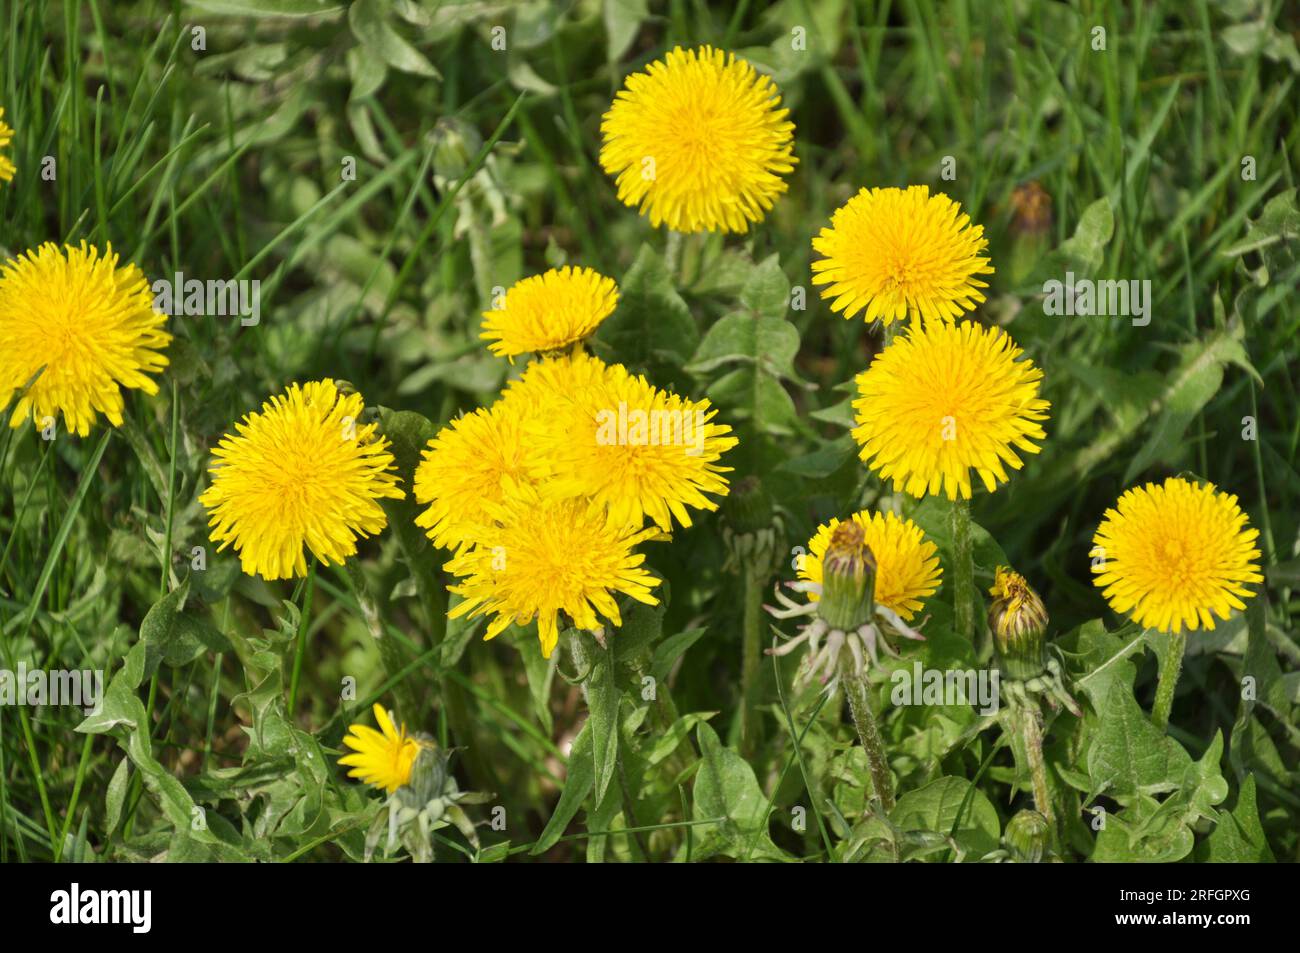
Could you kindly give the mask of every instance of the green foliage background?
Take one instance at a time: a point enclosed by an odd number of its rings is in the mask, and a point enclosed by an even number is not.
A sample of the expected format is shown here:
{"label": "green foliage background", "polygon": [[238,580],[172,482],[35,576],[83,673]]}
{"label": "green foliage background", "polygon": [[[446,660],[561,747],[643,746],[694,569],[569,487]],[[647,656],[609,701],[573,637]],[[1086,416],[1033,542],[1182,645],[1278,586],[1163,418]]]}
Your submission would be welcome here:
{"label": "green foliage background", "polygon": [[[810,238],[859,186],[925,183],[949,193],[987,230],[997,271],[979,320],[1004,324],[1043,370],[1052,413],[1045,450],[995,494],[976,496],[976,583],[985,591],[998,561],[1015,564],[1043,594],[1086,716],[1048,724],[1047,754],[1066,860],[1296,860],[1298,852],[1300,502],[1297,313],[1297,8],[1272,0],[1119,2],[673,2],[203,0],[197,3],[0,1],[0,95],[20,175],[0,193],[0,251],[9,256],[48,240],[108,242],[150,275],[261,279],[262,322],[180,317],[159,397],[129,396],[126,427],[46,442],[29,425],[0,437],[0,627],[4,667],[103,668],[111,682],[103,712],[85,721],[72,709],[0,709],[0,859],[359,860],[383,799],[345,779],[334,762],[345,727],[378,699],[449,749],[458,786],[490,797],[465,809],[478,837],[439,828],[433,846],[439,860],[983,859],[1029,791],[999,730],[968,707],[879,705],[900,799],[888,821],[863,810],[870,777],[839,697],[790,690],[796,659],[762,661],[752,695],[756,729],[742,739],[742,634],[817,523],[882,499],[846,434],[852,380],[879,346],[878,332],[833,314],[809,288]],[[355,574],[321,568],[310,585],[264,584],[209,547],[205,571],[191,572],[191,548],[207,544],[200,506],[210,448],[231,423],[289,382],[332,376],[353,382],[381,415],[407,470],[423,441],[457,413],[492,400],[511,369],[476,338],[495,287],[567,261],[617,278],[623,299],[593,347],[683,393],[710,395],[742,439],[726,462],[761,481],[778,506],[777,567],[726,568],[725,515],[708,516],[648,554],[669,595],[662,610],[629,610],[626,627],[581,667],[564,651],[546,664],[531,628],[482,644],[481,625],[447,624],[442,560],[412,527],[413,502],[391,505],[389,531],[365,546]],[[600,118],[625,75],[679,43],[730,47],[774,74],[795,121],[798,166],[774,211],[749,236],[688,238],[668,263],[664,236],[620,204],[597,162]],[[1188,471],[1237,495],[1260,533],[1268,583],[1243,616],[1193,639],[1167,737],[1148,720],[1160,641],[1115,619],[1089,581],[1088,545],[1099,518],[1129,484]],[[1065,273],[1152,280],[1152,323],[1043,315],[1041,281]],[[948,586],[928,606],[927,640],[895,664],[967,669],[988,660],[952,631]],[[1042,237],[1016,227],[1012,190],[1032,181],[1050,196],[1053,220]],[[927,501],[908,510],[949,555],[945,509]],[[956,181],[939,180],[943,157],[955,158]]]}

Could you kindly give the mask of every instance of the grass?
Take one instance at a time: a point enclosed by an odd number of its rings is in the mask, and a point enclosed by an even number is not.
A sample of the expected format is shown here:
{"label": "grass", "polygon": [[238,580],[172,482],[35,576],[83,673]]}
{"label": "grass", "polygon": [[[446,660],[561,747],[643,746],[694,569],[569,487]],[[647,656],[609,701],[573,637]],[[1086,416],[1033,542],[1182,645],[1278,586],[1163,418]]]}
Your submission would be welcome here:
{"label": "grass", "polygon": [[[289,382],[333,376],[356,384],[371,406],[418,412],[435,426],[494,399],[511,368],[477,341],[479,316],[497,288],[561,262],[588,265],[619,280],[626,300],[595,346],[682,393],[710,394],[742,438],[726,462],[761,481],[779,511],[771,586],[822,520],[890,500],[856,459],[845,429],[849,383],[880,346],[879,333],[833,314],[810,288],[811,237],[859,186],[922,183],[949,193],[986,229],[996,273],[979,319],[1005,325],[1043,370],[1053,414],[1044,451],[1001,490],[975,498],[975,584],[983,596],[999,557],[1025,572],[1043,596],[1088,717],[1049,725],[1047,748],[1067,859],[1297,859],[1300,560],[1297,261],[1296,12],[1273,0],[1125,3],[859,2],[541,4],[504,11],[457,5],[281,0],[35,4],[0,0],[0,94],[19,176],[0,192],[0,250],[7,258],[46,241],[108,243],[153,276],[260,279],[262,319],[255,327],[217,316],[178,318],[159,395],[129,394],[125,427],[47,441],[30,425],[0,435],[0,640],[5,668],[103,669],[126,721],[81,735],[75,709],[0,707],[0,859],[359,859],[380,804],[333,764],[344,729],[378,700],[449,749],[458,786],[489,798],[464,810],[479,825],[475,844],[453,826],[438,833],[438,859],[865,859],[882,853],[937,860],[986,855],[1031,788],[1010,751],[966,709],[888,710],[886,677],[879,678],[882,725],[904,814],[863,814],[868,772],[841,703],[790,688],[796,657],[759,666],[749,739],[741,687],[746,574],[726,571],[726,513],[707,517],[648,555],[670,594],[663,612],[630,615],[613,662],[622,719],[617,776],[602,800],[581,792],[584,697],[568,654],[542,661],[532,629],[481,643],[481,626],[447,619],[442,556],[394,527],[365,545],[353,572],[320,565],[298,586],[252,579],[208,542],[200,505],[211,448],[233,422]],[[1227,796],[1182,806],[1161,777],[1150,786],[1195,838],[1179,858],[1153,856],[1152,794],[1094,783],[1113,717],[1092,691],[1116,672],[1136,710],[1150,711],[1159,645],[1113,616],[1087,578],[1089,541],[1103,513],[1127,486],[1186,471],[1236,494],[1260,533],[1267,584],[1248,614],[1192,643],[1170,724],[1183,758],[1211,757]],[[796,125],[797,169],[768,219],[745,237],[686,236],[672,274],[648,266],[666,252],[666,237],[620,203],[598,163],[600,118],[625,76],[677,44],[724,44],[773,72]],[[664,337],[665,315],[684,313],[696,340],[736,309],[758,314],[773,304],[801,342],[791,366],[752,352],[705,371],[693,367],[694,340]],[[1044,315],[1041,284],[1066,272],[1152,281],[1152,323]],[[953,592],[935,595],[927,665],[987,665],[987,654],[947,636]],[[1033,181],[1051,200],[1050,223],[1040,236],[1018,223],[1013,190]],[[1098,805],[1133,834],[1123,850],[1088,824]],[[945,511],[907,504],[949,557]],[[664,688],[649,702],[636,689],[649,672]],[[784,306],[790,284],[808,292],[804,310]],[[957,814],[933,807],[957,791]],[[1260,693],[1241,701],[1247,675]]]}

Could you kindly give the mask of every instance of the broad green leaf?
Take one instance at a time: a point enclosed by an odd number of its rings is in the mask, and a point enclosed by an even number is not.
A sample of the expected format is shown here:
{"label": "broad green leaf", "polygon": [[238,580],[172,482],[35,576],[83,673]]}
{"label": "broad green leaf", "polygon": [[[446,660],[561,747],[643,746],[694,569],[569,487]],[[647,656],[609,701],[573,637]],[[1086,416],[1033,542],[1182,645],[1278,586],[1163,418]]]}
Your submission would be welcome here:
{"label": "broad green leaf", "polygon": [[698,346],[699,334],[688,307],[677,291],[662,257],[649,245],[644,244],[620,285],[620,298],[616,310],[600,327],[596,337],[610,347],[620,361],[636,365],[659,363],[682,366]]}
{"label": "broad green leaf", "polygon": [[613,63],[619,60],[634,41],[643,21],[647,19],[649,15],[647,0],[604,0],[602,6],[603,18],[607,36],[606,53],[607,61]]}
{"label": "broad green leaf", "polygon": [[580,730],[571,747],[567,763],[567,772],[563,790],[548,822],[530,853],[535,856],[544,853],[558,841],[589,795],[594,785],[594,769],[591,727],[589,721]]}
{"label": "broad green leaf", "polygon": [[695,730],[701,753],[701,762],[694,784],[693,818],[697,820],[722,819],[718,826],[700,826],[694,857],[699,860],[720,852],[734,858],[786,860],[784,853],[772,843],[767,828],[767,798],[763,795],[750,764],[732,749],[724,747],[712,727],[702,721]]}
{"label": "broad green leaf", "polygon": [[348,20],[352,32],[368,52],[399,71],[427,77],[439,78],[441,76],[427,58],[398,33],[389,21],[391,10],[386,0],[355,0],[348,9]]}
{"label": "broad green leaf", "polygon": [[1241,863],[1270,863],[1276,860],[1268,844],[1260,819],[1256,796],[1256,783],[1253,775],[1247,775],[1239,791],[1236,804],[1231,812],[1221,812],[1214,830],[1197,853],[1197,861],[1216,863],[1226,862]]}
{"label": "broad green leaf", "polygon": [[1087,759],[1089,773],[1098,784],[1107,784],[1106,793],[1122,801],[1140,794],[1151,794],[1170,790],[1177,786],[1191,761],[1184,749],[1157,728],[1139,707],[1128,685],[1115,680],[1097,713],[1099,722]]}
{"label": "broad green leaf", "polygon": [[952,837],[962,849],[967,860],[976,860],[997,848],[1002,833],[996,810],[986,796],[971,785],[969,781],[958,777],[941,777],[919,788],[901,795],[890,815],[891,821],[904,831],[929,832]]}
{"label": "broad green leaf", "polygon": [[1094,277],[1103,262],[1105,249],[1111,240],[1114,232],[1114,214],[1109,199],[1101,198],[1089,205],[1082,214],[1073,235],[1048,254],[1040,270],[1041,275],[1062,280],[1066,271],[1074,271],[1077,277]]}
{"label": "broad green leaf", "polygon": [[[613,650],[593,646],[590,650],[592,662],[591,673],[587,682],[588,705],[590,709],[588,721],[592,735],[595,782],[595,796],[598,803],[603,800],[612,780],[617,765],[619,738],[618,722],[619,692],[615,678],[615,661]],[[587,638],[586,634],[576,634],[578,638]]]}

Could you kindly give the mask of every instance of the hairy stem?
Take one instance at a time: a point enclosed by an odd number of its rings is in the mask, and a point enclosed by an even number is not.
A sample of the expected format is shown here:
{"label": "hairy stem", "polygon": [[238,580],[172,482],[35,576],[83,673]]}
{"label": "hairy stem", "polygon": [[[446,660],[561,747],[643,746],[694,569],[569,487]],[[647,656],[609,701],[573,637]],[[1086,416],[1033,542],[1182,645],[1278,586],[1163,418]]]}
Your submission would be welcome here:
{"label": "hairy stem", "polygon": [[664,254],[665,266],[670,278],[675,282],[679,277],[678,273],[682,257],[683,233],[669,229],[666,235]]}
{"label": "hairy stem", "polygon": [[1046,766],[1043,751],[1042,714],[1036,707],[1026,707],[1018,712],[1019,729],[1030,776],[1034,801],[1036,810],[1045,817],[1054,829],[1056,824],[1047,778]]}
{"label": "hairy stem", "polygon": [[761,633],[762,586],[757,571],[747,562],[742,570],[744,591],[741,687],[742,703],[741,738],[741,752],[747,756],[752,755],[758,746],[759,723],[757,707],[757,685],[761,672]]}
{"label": "hairy stem", "polygon": [[879,798],[885,811],[891,811],[895,804],[890,770],[883,740],[871,709],[869,692],[866,680],[852,671],[842,668],[845,689],[856,730],[869,763],[875,795]]}
{"label": "hairy stem", "polygon": [[1165,729],[1168,724],[1178,680],[1180,676],[1186,644],[1186,631],[1170,633],[1166,654],[1160,666],[1155,699],[1152,712],[1152,720],[1159,729]]}

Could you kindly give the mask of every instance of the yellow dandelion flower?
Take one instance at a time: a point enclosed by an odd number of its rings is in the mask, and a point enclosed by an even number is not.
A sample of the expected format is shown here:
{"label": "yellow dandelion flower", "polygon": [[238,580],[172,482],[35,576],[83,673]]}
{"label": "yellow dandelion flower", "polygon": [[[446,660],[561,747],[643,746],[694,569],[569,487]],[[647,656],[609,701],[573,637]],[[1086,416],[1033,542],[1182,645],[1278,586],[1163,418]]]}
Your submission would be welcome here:
{"label": "yellow dandelion flower", "polygon": [[444,568],[463,579],[448,589],[464,598],[448,615],[452,616],[493,614],[484,639],[492,639],[512,623],[524,626],[536,618],[543,655],[549,658],[557,643],[561,612],[568,616],[576,628],[593,629],[600,625],[600,615],[616,626],[623,624],[614,594],[621,592],[646,605],[658,604],[650,590],[659,583],[642,565],[645,557],[632,549],[641,542],[659,535],[654,531],[609,526],[603,508],[586,500],[547,498],[526,487],[495,508],[497,517],[473,547],[456,555]]}
{"label": "yellow dandelion flower", "polygon": [[565,267],[520,280],[507,291],[496,308],[483,312],[484,324],[480,337],[490,341],[489,348],[495,355],[508,357],[512,363],[517,355],[563,351],[584,340],[614,311],[618,300],[617,285],[613,280],[588,268]]}
{"label": "yellow dandelion flower", "polygon": [[973,226],[958,204],[942,193],[931,196],[926,185],[906,188],[863,189],[832,215],[830,227],[822,229],[812,242],[814,250],[826,257],[812,263],[813,284],[827,285],[820,297],[834,299],[830,307],[850,318],[866,309],[865,320],[879,319],[886,325],[912,314],[923,319],[955,319],[985,299],[980,289],[988,286],[974,276],[994,272],[987,258],[979,256],[987,245],[982,226]]}
{"label": "yellow dandelion flower", "polygon": [[[936,547],[916,524],[891,512],[881,514],[863,510],[850,517],[863,529],[865,546],[869,549],[876,562],[875,602],[893,611],[909,622],[923,606],[925,600],[937,591],[942,575]],[[840,520],[836,518],[820,526],[808,543],[807,553],[799,558],[798,572],[801,579],[818,584],[823,583],[823,559]],[[820,597],[814,592],[809,592],[810,601],[815,601]]]}
{"label": "yellow dandelion flower", "polygon": [[16,427],[29,417],[42,427],[44,420],[62,414],[67,430],[86,437],[99,412],[114,426],[122,426],[124,404],[121,388],[139,389],[150,395],[157,394],[157,384],[149,375],[159,373],[169,362],[161,352],[173,339],[163,328],[167,316],[155,312],[148,282],[135,264],[120,265],[110,245],[104,254],[83,242],[80,246],[60,248],[50,242],[6,262],[0,270],[0,403],[9,401],[43,366],[44,370],[13,411],[9,426]]}
{"label": "yellow dandelion flower", "polygon": [[551,419],[565,411],[581,405],[584,393],[610,376],[626,376],[626,369],[619,365],[611,366],[580,348],[568,354],[547,357],[530,362],[522,376],[507,383],[500,403],[516,407],[530,419],[541,420]]}
{"label": "yellow dandelion flower", "polygon": [[1261,554],[1255,543],[1259,531],[1249,527],[1247,515],[1240,509],[1236,496],[1220,492],[1211,484],[1197,484],[1181,478],[1170,478],[1160,485],[1152,483],[1125,491],[1114,508],[1108,509],[1092,541],[1093,579],[1115,611],[1129,614],[1137,624],[1163,632],[1216,628],[1215,614],[1227,621],[1232,609],[1245,609],[1243,599],[1255,595],[1245,585],[1264,581],[1256,561]]}
{"label": "yellow dandelion flower", "polygon": [[769,77],[758,74],[752,65],[728,52],[705,46],[697,50],[675,49],[640,72],[629,75],[602,121],[603,145],[599,159],[605,171],[616,178],[619,200],[648,216],[652,225],[684,232],[717,231],[746,233],[751,223],[760,221],[788,186],[781,176],[791,172],[797,160],[793,155],[793,125],[787,118],[789,110],[780,108],[780,92]]}
{"label": "yellow dandelion flower", "polygon": [[339,758],[339,764],[350,767],[348,775],[391,794],[409,782],[413,766],[424,744],[407,733],[405,723],[397,728],[391,715],[378,703],[373,706],[373,715],[381,731],[359,723],[352,724],[342,743],[354,752]]}
{"label": "yellow dandelion flower", "polygon": [[647,517],[667,533],[674,521],[687,528],[692,525],[688,507],[712,511],[719,505],[705,494],[725,495],[730,488],[723,474],[731,470],[716,462],[738,442],[728,425],[712,423],[717,412],[706,399],[696,402],[656,388],[644,379],[620,369],[606,373],[583,391],[566,412],[552,416],[549,428],[538,436],[544,452],[553,462],[555,473],[547,485],[548,492],[559,497],[582,497],[606,505],[612,525],[639,527]]}
{"label": "yellow dandelion flower", "polygon": [[261,412],[251,412],[213,449],[212,483],[199,499],[209,512],[210,537],[223,550],[233,544],[244,571],[270,580],[307,575],[303,544],[325,564],[341,563],[356,552],[356,538],[378,533],[387,524],[380,498],[403,498],[388,441],[377,435],[377,424],[358,423],[365,406],[360,393],[341,394],[331,379],[301,385],[291,384],[286,392],[263,403]]}
{"label": "yellow dandelion flower", "polygon": [[860,397],[854,401],[858,426],[851,432],[862,448],[859,456],[883,478],[916,497],[943,492],[951,499],[970,497],[972,468],[990,492],[1008,479],[1005,464],[1016,470],[1024,465],[1015,450],[1036,454],[1041,448],[1031,441],[1046,438],[1040,422],[1048,419],[1049,401],[1038,397],[1042,372],[1028,360],[1016,360],[1023,352],[1001,328],[984,328],[975,322],[911,324],[907,332],[875,357],[870,367],[856,378]]}
{"label": "yellow dandelion flower", "polygon": [[523,427],[527,408],[519,401],[498,401],[493,407],[466,414],[442,429],[428,444],[414,475],[413,488],[417,502],[428,505],[415,521],[438,547],[461,548],[478,538],[484,525],[492,522],[491,509],[522,484],[536,484],[547,474],[548,466]]}
{"label": "yellow dandelion flower", "polygon": [[[12,180],[16,171],[16,167],[6,155],[0,152],[0,181],[8,182]],[[11,143],[14,130],[3,121],[4,109],[0,106],[0,150],[7,148]]]}

